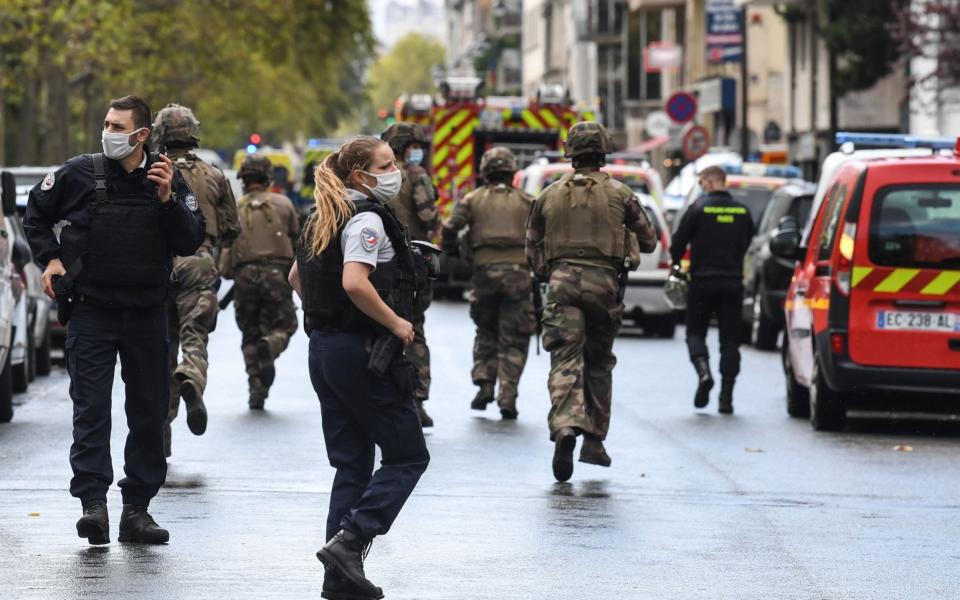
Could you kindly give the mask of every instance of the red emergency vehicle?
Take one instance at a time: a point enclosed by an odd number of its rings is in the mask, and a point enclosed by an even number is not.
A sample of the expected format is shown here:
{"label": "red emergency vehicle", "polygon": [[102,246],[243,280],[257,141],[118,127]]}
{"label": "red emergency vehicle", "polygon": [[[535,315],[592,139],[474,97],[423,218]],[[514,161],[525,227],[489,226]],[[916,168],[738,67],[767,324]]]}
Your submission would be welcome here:
{"label": "red emergency vehicle", "polygon": [[799,231],[803,226],[785,218],[770,248],[778,257],[798,259],[785,304],[786,328],[783,362],[787,385],[787,411],[794,416],[807,416],[816,430],[837,430],[843,427],[848,409],[903,409],[925,411],[933,408],[960,409],[960,139],[953,154],[890,158],[854,158],[840,166],[826,182],[825,196],[813,215],[807,238],[802,244]]}

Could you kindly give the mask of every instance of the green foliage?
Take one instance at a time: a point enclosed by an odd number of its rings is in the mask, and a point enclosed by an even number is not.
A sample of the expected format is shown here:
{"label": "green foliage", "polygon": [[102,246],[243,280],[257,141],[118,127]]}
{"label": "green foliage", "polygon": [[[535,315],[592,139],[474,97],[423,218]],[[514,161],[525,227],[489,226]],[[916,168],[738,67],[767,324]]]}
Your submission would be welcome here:
{"label": "green foliage", "polygon": [[435,94],[437,90],[432,73],[434,66],[443,65],[445,58],[444,45],[438,39],[411,32],[399,39],[388,52],[379,57],[370,68],[368,82],[369,94],[371,106],[368,111],[368,129],[372,132],[379,133],[382,123],[376,114],[379,109],[386,109],[392,115],[395,102],[400,95],[421,94]]}
{"label": "green foliage", "polygon": [[[100,133],[89,129],[102,118],[108,99],[132,93],[144,96],[156,111],[171,101],[191,106],[201,121],[203,145],[224,148],[237,148],[251,131],[258,131],[269,142],[329,134],[359,104],[364,92],[359,76],[372,54],[374,46],[366,0],[78,0],[0,0],[0,104],[8,118],[7,148],[20,150],[21,127],[32,124],[43,144],[58,109],[70,114],[66,124],[79,132],[68,136],[71,152],[91,150]],[[64,159],[42,147],[32,153],[28,147],[24,156],[12,156],[7,162]]]}

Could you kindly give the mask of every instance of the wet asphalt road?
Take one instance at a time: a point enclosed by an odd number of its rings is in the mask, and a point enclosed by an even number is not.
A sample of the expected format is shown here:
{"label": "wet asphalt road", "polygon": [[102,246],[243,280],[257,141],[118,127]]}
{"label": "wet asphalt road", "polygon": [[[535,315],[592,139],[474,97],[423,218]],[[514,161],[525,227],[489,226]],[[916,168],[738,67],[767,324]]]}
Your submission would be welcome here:
{"label": "wet asphalt road", "polygon": [[[692,409],[693,378],[680,333],[673,342],[622,336],[617,343],[616,399],[608,448],[614,460],[611,470],[578,463],[571,483],[555,484],[550,471],[552,448],[545,428],[547,355],[533,356],[522,381],[518,423],[500,422],[497,412],[477,413],[467,408],[475,390],[469,380],[472,327],[463,304],[439,303],[428,314],[428,336],[434,356],[434,387],[429,409],[438,424],[427,436],[433,463],[389,535],[375,541],[366,572],[393,599],[597,599],[752,598],[803,599],[960,598],[960,479],[957,468],[960,434],[956,425],[856,420],[843,434],[819,434],[785,414],[779,356],[746,349],[734,418],[717,416],[714,402],[699,414]],[[228,311],[213,337],[207,403],[212,415],[206,436],[192,437],[182,419],[177,422],[167,485],[153,503],[153,515],[171,531],[171,544],[157,548],[116,543],[121,498],[111,490],[112,545],[94,548],[74,535],[80,504],[68,494],[71,407],[64,370],[35,382],[11,424],[0,426],[0,598],[249,598],[319,598],[323,570],[314,556],[322,541],[332,471],[325,459],[318,406],[306,372],[306,338],[300,330],[278,364],[278,379],[264,413],[248,413],[238,331]],[[123,412],[115,401],[113,443],[116,473],[122,473]],[[913,452],[893,450],[907,444]]]}

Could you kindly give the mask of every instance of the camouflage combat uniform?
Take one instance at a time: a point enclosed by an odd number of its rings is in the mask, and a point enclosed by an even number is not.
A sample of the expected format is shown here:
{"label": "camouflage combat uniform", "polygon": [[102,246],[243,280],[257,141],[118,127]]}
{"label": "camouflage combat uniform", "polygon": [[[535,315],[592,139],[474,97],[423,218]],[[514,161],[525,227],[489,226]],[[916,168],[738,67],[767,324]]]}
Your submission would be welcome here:
{"label": "camouflage combat uniform", "polygon": [[[170,341],[171,392],[167,426],[167,441],[170,436],[170,425],[178,414],[180,402],[180,386],[186,380],[190,381],[201,396],[206,388],[208,363],[207,346],[209,334],[216,328],[218,310],[217,293],[220,278],[214,255],[220,244],[232,241],[240,232],[236,202],[229,184],[220,170],[205,163],[191,153],[173,150],[168,154],[188,183],[206,220],[206,240],[195,255],[188,257],[175,257],[170,298],[167,303],[168,313],[168,333]],[[178,365],[178,347],[180,352],[180,360]]]}
{"label": "camouflage combat uniform", "polygon": [[527,234],[527,252],[530,265],[538,277],[549,282],[543,317],[543,347],[552,353],[548,385],[552,406],[548,418],[551,440],[560,429],[568,428],[601,442],[608,434],[612,396],[612,371],[617,361],[611,347],[620,328],[623,309],[619,276],[628,255],[638,264],[640,251],[649,252],[656,246],[656,234],[629,187],[596,170],[583,169],[565,176],[542,192],[531,210]]}
{"label": "camouflage combat uniform", "polygon": [[[494,383],[500,381],[496,400],[504,418],[516,418],[517,387],[527,359],[530,336],[535,328],[531,277],[524,253],[525,223],[534,198],[502,182],[475,190],[457,202],[450,217],[443,225],[444,247],[452,250],[456,245],[458,231],[469,226],[467,234],[474,268],[470,314],[477,327],[473,356],[472,380],[483,392],[486,384],[491,394]],[[487,402],[481,399],[473,408],[484,409]]]}
{"label": "camouflage combat uniform", "polygon": [[293,262],[294,243],[299,234],[298,217],[295,207],[287,197],[257,188],[252,191],[247,191],[237,202],[242,232],[230,248],[225,260],[230,266],[228,276],[234,279],[236,321],[242,333],[242,350],[249,382],[251,408],[262,408],[275,374],[274,361],[286,348],[297,327],[297,318],[287,277]]}

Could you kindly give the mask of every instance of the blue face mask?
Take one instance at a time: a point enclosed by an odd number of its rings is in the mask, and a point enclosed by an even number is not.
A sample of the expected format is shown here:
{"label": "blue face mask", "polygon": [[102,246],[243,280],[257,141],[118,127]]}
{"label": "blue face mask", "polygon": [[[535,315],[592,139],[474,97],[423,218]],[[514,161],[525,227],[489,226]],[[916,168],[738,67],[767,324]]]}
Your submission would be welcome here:
{"label": "blue face mask", "polygon": [[410,165],[420,165],[422,162],[424,157],[424,153],[423,149],[415,148],[410,150],[408,157],[406,159],[406,163]]}

